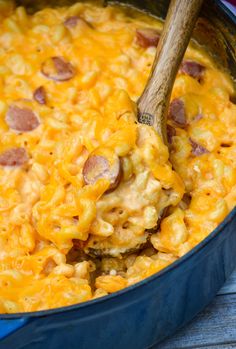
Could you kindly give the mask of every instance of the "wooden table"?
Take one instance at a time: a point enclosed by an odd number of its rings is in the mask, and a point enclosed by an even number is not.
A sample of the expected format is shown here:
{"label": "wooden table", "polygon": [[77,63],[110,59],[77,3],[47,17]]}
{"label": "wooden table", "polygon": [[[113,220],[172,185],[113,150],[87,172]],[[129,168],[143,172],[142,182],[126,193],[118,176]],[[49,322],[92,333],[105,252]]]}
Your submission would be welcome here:
{"label": "wooden table", "polygon": [[220,291],[212,303],[188,325],[177,333],[171,338],[152,348],[153,349],[229,349],[236,348],[236,269],[229,279]]}

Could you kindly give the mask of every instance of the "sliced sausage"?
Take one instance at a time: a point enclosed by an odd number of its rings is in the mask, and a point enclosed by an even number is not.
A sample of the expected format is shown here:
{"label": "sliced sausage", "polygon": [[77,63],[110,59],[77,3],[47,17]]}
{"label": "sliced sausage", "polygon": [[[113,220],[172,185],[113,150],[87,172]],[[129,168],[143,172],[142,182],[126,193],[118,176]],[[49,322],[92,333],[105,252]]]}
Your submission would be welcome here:
{"label": "sliced sausage", "polygon": [[39,87],[34,91],[33,96],[34,100],[40,104],[43,105],[47,104],[46,103],[46,91],[44,87],[42,86]]}
{"label": "sliced sausage", "polygon": [[204,74],[205,68],[204,66],[194,61],[187,60],[182,62],[180,69],[181,72],[190,76],[198,80],[200,80]]}
{"label": "sliced sausage", "polygon": [[15,104],[12,104],[8,109],[5,119],[6,122],[10,129],[20,132],[28,132],[33,130],[37,128],[40,124],[39,120],[35,113],[34,114],[33,110],[28,107],[20,107]]}
{"label": "sliced sausage", "polygon": [[210,152],[204,147],[198,143],[194,141],[190,138],[189,139],[190,143],[192,147],[192,154],[196,156],[199,156],[205,154]]}
{"label": "sliced sausage", "polygon": [[173,139],[172,139],[175,135],[176,137],[176,132],[175,128],[170,125],[167,125],[167,139],[169,144],[172,144]]}
{"label": "sliced sausage", "polygon": [[10,167],[17,166],[21,166],[27,162],[28,160],[28,156],[26,150],[23,148],[18,147],[20,148],[14,147],[16,148],[12,148],[0,154],[0,165],[3,166],[12,166]]}
{"label": "sliced sausage", "polygon": [[86,161],[83,168],[83,174],[84,182],[87,184],[94,184],[97,180],[102,178],[110,181],[110,185],[108,190],[114,190],[118,185],[120,181],[121,175],[121,166],[119,157],[115,155],[113,161],[112,165],[110,165],[108,160],[103,156],[99,155],[91,155]]}
{"label": "sliced sausage", "polygon": [[91,29],[92,27],[93,26],[84,19],[78,16],[71,16],[65,19],[64,24],[67,28],[71,29],[69,28],[75,28],[79,23],[90,27]]}
{"label": "sliced sausage", "polygon": [[78,22],[81,20],[80,17],[76,16],[71,16],[65,19],[67,20],[64,21],[64,25],[69,28],[71,28],[76,27]]}
{"label": "sliced sausage", "polygon": [[55,57],[57,56],[49,58],[42,64],[41,69],[41,71],[43,75],[49,79],[57,81],[66,81],[72,79],[75,75],[75,69],[71,63],[67,61],[62,57]]}
{"label": "sliced sausage", "polygon": [[149,28],[141,28],[136,30],[136,41],[138,45],[144,48],[146,48],[154,46],[154,48],[158,44],[160,36],[159,32],[155,29]]}
{"label": "sliced sausage", "polygon": [[177,98],[177,99],[172,100],[169,110],[169,118],[173,120],[176,125],[182,128],[186,127],[187,126],[187,122],[185,113],[185,109],[184,102],[180,99]]}

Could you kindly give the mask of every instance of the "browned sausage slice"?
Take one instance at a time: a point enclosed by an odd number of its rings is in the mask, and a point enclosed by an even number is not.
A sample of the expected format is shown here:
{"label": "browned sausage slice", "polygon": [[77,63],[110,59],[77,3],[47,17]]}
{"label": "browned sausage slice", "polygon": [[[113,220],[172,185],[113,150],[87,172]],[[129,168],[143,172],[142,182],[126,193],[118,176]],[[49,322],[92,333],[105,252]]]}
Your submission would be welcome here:
{"label": "browned sausage slice", "polygon": [[12,148],[0,154],[0,165],[3,166],[12,166],[10,167],[17,166],[21,166],[27,162],[28,161],[28,157],[27,153],[25,149],[20,147],[18,148]]}
{"label": "browned sausage slice", "polygon": [[200,80],[204,74],[205,68],[204,66],[194,61],[187,60],[182,62],[180,69],[181,72],[190,76],[196,79]]}
{"label": "browned sausage slice", "polygon": [[172,144],[173,138],[175,135],[176,137],[176,132],[175,128],[170,125],[167,125],[167,139],[169,144]]}
{"label": "browned sausage slice", "polygon": [[136,30],[136,41],[138,45],[144,48],[155,46],[158,44],[160,36],[159,32],[155,29],[149,28],[141,28]]}
{"label": "browned sausage slice", "polygon": [[47,104],[46,103],[46,91],[44,87],[42,86],[39,87],[34,91],[33,96],[34,100],[40,104],[43,105]]}
{"label": "browned sausage slice", "polygon": [[209,153],[209,151],[204,147],[198,143],[194,141],[190,138],[189,139],[190,143],[192,147],[192,154],[196,156],[198,156]]}
{"label": "browned sausage slice", "polygon": [[183,128],[187,126],[187,122],[185,112],[184,102],[180,99],[177,98],[177,99],[172,100],[169,110],[169,118],[173,120],[176,125]]}
{"label": "browned sausage slice", "polygon": [[37,128],[40,124],[38,117],[36,115],[30,108],[26,107],[20,107],[14,104],[9,107],[6,115],[5,120],[8,126],[13,130],[20,132],[28,132],[33,130]]}
{"label": "browned sausage slice", "polygon": [[64,24],[67,28],[71,29],[69,28],[75,28],[79,23],[83,25],[85,25],[91,28],[92,28],[92,25],[89,23],[84,19],[78,16],[71,16],[65,19]]}
{"label": "browned sausage slice", "polygon": [[108,160],[103,156],[99,155],[91,155],[86,161],[83,168],[83,174],[84,182],[87,184],[94,184],[97,180],[102,178],[110,181],[110,186],[108,190],[113,190],[118,186],[121,176],[121,166],[119,157],[117,156],[114,157],[112,165],[110,165]]}
{"label": "browned sausage slice", "polygon": [[64,21],[64,25],[69,28],[71,28],[76,27],[78,22],[81,20],[80,17],[76,16],[71,16],[65,19],[67,20]]}
{"label": "browned sausage slice", "polygon": [[75,75],[75,69],[70,62],[66,61],[63,57],[55,57],[57,56],[49,58],[42,64],[41,69],[41,71],[43,75],[49,79],[57,81],[66,81],[72,79]]}

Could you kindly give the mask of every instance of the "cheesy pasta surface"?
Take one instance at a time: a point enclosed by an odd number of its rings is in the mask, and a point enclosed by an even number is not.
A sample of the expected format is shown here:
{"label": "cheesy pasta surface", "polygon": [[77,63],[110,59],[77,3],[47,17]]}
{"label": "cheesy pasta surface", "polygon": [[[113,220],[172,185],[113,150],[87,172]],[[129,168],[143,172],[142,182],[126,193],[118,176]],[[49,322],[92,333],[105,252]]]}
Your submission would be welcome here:
{"label": "cheesy pasta surface", "polygon": [[210,57],[195,44],[190,44],[174,84],[168,118],[168,132],[169,150],[152,127],[138,123],[136,103],[149,76],[162,26],[162,23],[151,17],[114,6],[104,8],[89,4],[77,3],[70,7],[49,8],[30,14],[10,1],[0,0],[0,301],[0,313],[9,313],[35,311],[69,305],[104,296],[133,284],[157,272],[185,254],[212,232],[234,207],[236,202],[236,105],[230,101],[234,93],[231,78],[218,68]]}

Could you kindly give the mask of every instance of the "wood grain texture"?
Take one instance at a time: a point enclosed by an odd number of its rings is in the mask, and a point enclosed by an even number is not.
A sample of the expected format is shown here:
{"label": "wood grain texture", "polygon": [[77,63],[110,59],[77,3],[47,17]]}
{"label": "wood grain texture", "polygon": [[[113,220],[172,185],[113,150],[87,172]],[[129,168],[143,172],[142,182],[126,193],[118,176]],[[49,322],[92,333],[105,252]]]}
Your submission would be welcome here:
{"label": "wood grain texture", "polygon": [[[221,289],[219,293],[220,295],[236,293],[236,269],[232,274],[229,279]],[[235,330],[236,328],[236,323],[235,325]]]}
{"label": "wood grain texture", "polygon": [[166,134],[166,117],[168,109],[170,97],[175,78],[192,33],[203,0],[172,0],[168,12],[160,40],[157,49],[157,51],[151,74],[143,93],[138,102],[139,120],[142,123],[152,124],[161,136],[167,145]]}
{"label": "wood grain texture", "polygon": [[151,349],[227,349],[236,348],[236,269],[227,282],[220,291],[218,295],[213,302],[188,325],[176,333],[173,337],[154,347]]}

